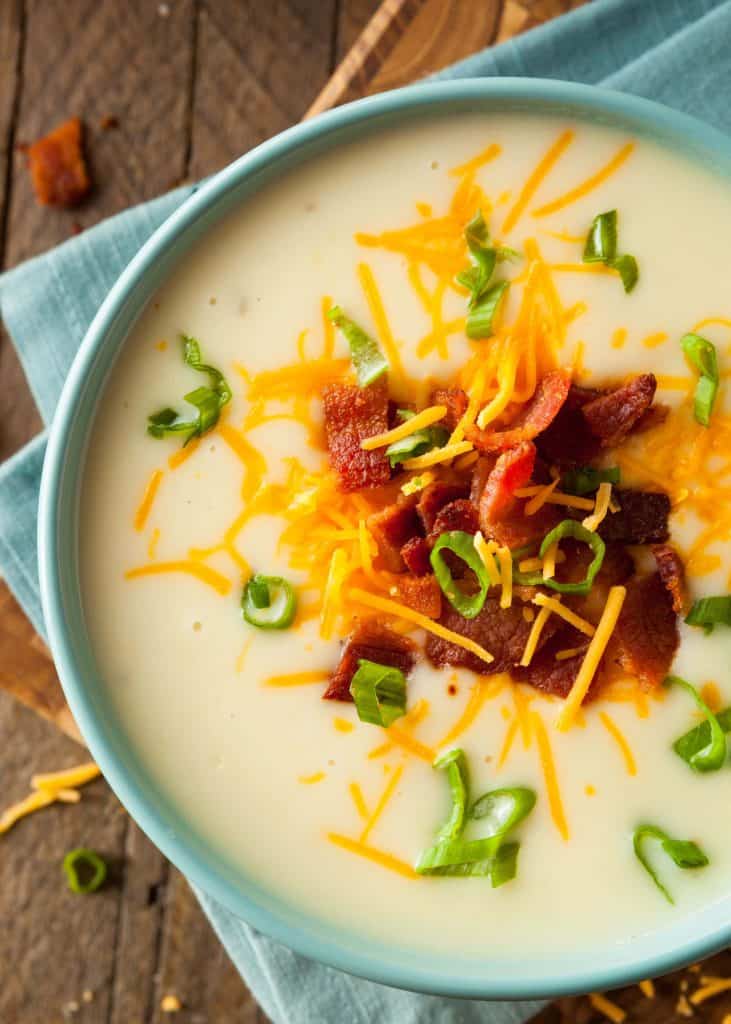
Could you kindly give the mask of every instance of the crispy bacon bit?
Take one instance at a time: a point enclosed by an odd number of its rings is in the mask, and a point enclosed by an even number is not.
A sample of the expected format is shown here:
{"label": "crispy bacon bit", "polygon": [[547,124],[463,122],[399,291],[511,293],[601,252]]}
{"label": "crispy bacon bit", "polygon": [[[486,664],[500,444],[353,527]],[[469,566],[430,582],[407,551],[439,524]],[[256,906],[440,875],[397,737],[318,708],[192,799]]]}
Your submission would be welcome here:
{"label": "crispy bacon bit", "polygon": [[429,535],[433,530],[435,521],[438,514],[444,506],[458,499],[469,497],[469,486],[462,484],[441,482],[437,480],[426,487],[420,493],[417,510],[425,531]]}
{"label": "crispy bacon bit", "polygon": [[431,572],[430,555],[430,550],[426,539],[422,537],[414,537],[401,548],[400,554],[408,569],[413,575],[418,577],[423,576]]}
{"label": "crispy bacon bit", "polygon": [[[588,595],[568,595],[563,601],[584,618],[593,623],[599,622],[610,588],[615,585],[624,584],[635,572],[634,560],[629,552],[623,545],[611,542],[606,544],[604,559]],[[566,561],[556,567],[556,578],[561,582],[577,582],[585,578],[588,566],[593,557],[593,553],[587,545],[570,540],[566,540],[561,543],[561,550],[566,554]],[[566,643],[566,647],[577,645]]]}
{"label": "crispy bacon bit", "polygon": [[568,466],[586,464],[596,456],[599,450],[599,442],[591,433],[587,422],[582,413],[584,406],[594,399],[600,396],[601,392],[572,385],[564,403],[554,420],[539,436],[536,441],[540,455],[549,464]]}
{"label": "crispy bacon bit", "polygon": [[668,544],[653,545],[652,551],[656,561],[658,571],[664,585],[672,597],[673,610],[679,615],[683,613],[686,602],[685,571],[683,563],[675,549]]}
{"label": "crispy bacon bit", "polygon": [[[488,598],[479,614],[474,619],[466,619],[445,601],[439,622],[448,629],[475,641],[491,653],[494,658],[488,669],[482,660],[465,649],[431,634],[427,636],[426,655],[435,667],[451,666],[468,668],[477,673],[498,673],[513,669],[520,661],[532,626],[524,618],[521,605],[516,602],[508,609],[500,609],[498,598]],[[546,623],[539,642],[539,647],[547,641],[557,627],[552,616]]]}
{"label": "crispy bacon bit", "polygon": [[633,434],[642,433],[661,425],[666,421],[670,411],[670,407],[664,404],[657,403],[650,406],[640,418],[635,425],[633,429]]}
{"label": "crispy bacon bit", "polygon": [[387,569],[396,573],[404,571],[404,561],[401,554],[402,547],[410,540],[420,535],[420,522],[416,510],[416,495],[407,497],[401,496],[396,502],[369,516],[367,520],[368,529],[377,541],[380,555]]}
{"label": "crispy bacon bit", "polygon": [[541,380],[532,398],[506,430],[482,430],[477,427],[470,427],[465,434],[478,450],[487,453],[506,451],[526,441],[532,441],[553,422],[564,404],[569,393],[571,378],[570,371],[561,369],[547,373]]}
{"label": "crispy bacon bit", "polygon": [[668,518],[671,506],[669,497],[664,493],[623,489],[613,491],[613,496],[620,507],[620,511],[608,514],[600,525],[598,531],[601,537],[606,541],[634,544],[661,543],[667,540],[669,536]]}
{"label": "crispy bacon bit", "polygon": [[323,695],[323,699],[331,700],[352,701],[349,689],[352,678],[357,670],[359,658],[398,668],[407,675],[413,668],[416,658],[416,648],[412,641],[374,620],[357,623],[353,631],[345,643],[338,666],[331,677],[327,688]]}
{"label": "crispy bacon bit", "polygon": [[643,374],[634,378],[627,383],[596,398],[584,405],[582,412],[592,434],[598,439],[603,447],[616,447],[629,434],[651,406],[656,390],[656,380],[654,374]]}
{"label": "crispy bacon bit", "polygon": [[323,391],[323,401],[326,439],[332,467],[340,474],[342,490],[351,491],[382,485],[390,479],[391,471],[384,449],[365,451],[361,448],[361,441],[366,438],[384,432],[388,429],[388,402],[386,381],[381,379],[365,388],[336,383],[326,385]]}
{"label": "crispy bacon bit", "polygon": [[70,207],[79,203],[90,191],[91,183],[84,158],[82,144],[82,124],[79,118],[71,118],[28,147],[27,156],[32,181],[38,202],[43,205]]}
{"label": "crispy bacon bit", "polygon": [[627,586],[627,592],[621,612],[613,633],[611,644],[612,655],[626,672],[636,677],[645,689],[651,689],[659,685],[668,674],[679,643],[679,637],[676,614],[673,608],[673,598],[663,582],[660,571],[643,578],[630,580]]}
{"label": "crispy bacon bit", "polygon": [[[535,448],[532,442],[524,442],[515,448],[503,453],[489,472],[481,493],[476,499],[478,508],[480,529],[485,537],[512,548],[522,546],[538,537],[542,537],[556,525],[560,518],[554,506],[545,505],[533,516],[524,515],[525,501],[514,498],[514,491],[525,484],[530,478],[535,458]],[[484,472],[479,465],[474,479],[484,479]]]}
{"label": "crispy bacon bit", "polygon": [[432,405],[446,405],[447,413],[441,422],[449,431],[453,431],[466,411],[468,404],[468,397],[462,389],[456,388],[435,389],[432,396]]}
{"label": "crispy bacon bit", "polygon": [[[568,627],[559,629],[534,655],[529,666],[524,667],[518,666],[511,673],[515,681],[526,683],[545,693],[563,698],[570,692],[584,658],[589,642],[585,636],[572,628]],[[568,649],[576,649],[578,653],[571,658],[556,660],[556,652]],[[584,700],[588,700],[592,695],[592,687]]]}
{"label": "crispy bacon bit", "polygon": [[437,514],[429,539],[434,541],[443,533],[453,531],[462,531],[468,533],[475,534],[479,528],[477,509],[470,499],[462,498],[446,504]]}
{"label": "crispy bacon bit", "polygon": [[397,598],[400,602],[431,619],[439,619],[442,605],[441,589],[434,575],[429,574],[418,577],[406,575],[400,577],[396,582]]}

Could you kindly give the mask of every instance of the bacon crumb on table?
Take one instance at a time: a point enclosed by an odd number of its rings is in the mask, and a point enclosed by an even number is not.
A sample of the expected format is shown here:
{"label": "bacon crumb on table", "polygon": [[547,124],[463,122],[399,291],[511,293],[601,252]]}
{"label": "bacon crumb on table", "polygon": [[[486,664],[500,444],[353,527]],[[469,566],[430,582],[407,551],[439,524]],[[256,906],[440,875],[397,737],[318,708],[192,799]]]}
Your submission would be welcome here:
{"label": "bacon crumb on table", "polygon": [[81,202],[91,189],[91,183],[83,153],[83,128],[79,118],[71,118],[29,146],[27,150],[28,165],[37,199],[40,204],[63,207],[72,207]]}

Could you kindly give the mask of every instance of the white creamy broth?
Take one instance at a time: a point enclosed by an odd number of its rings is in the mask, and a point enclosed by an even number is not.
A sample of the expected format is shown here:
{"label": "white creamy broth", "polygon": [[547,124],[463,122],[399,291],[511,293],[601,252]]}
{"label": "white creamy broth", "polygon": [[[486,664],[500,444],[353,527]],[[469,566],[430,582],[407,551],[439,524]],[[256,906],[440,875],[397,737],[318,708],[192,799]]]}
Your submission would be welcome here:
{"label": "white creamy broth", "polygon": [[[643,139],[622,166],[591,192],[547,217],[532,214],[602,168],[628,139],[608,129],[523,115],[487,116],[472,114],[426,121],[331,152],[269,186],[209,234],[184,261],[144,313],[125,345],[102,397],[91,438],[81,505],[81,575],[86,620],[101,679],[138,760],[187,821],[230,863],[305,911],[393,944],[467,954],[568,950],[660,930],[728,893],[731,855],[721,829],[731,792],[728,769],[701,777],[670,751],[671,742],[697,722],[689,697],[678,690],[639,705],[598,700],[566,734],[554,729],[560,703],[534,694],[527,712],[539,714],[552,752],[569,839],[563,838],[547,789],[539,734],[519,728],[501,767],[506,736],[531,691],[506,687],[486,700],[457,742],[468,756],[475,795],[497,786],[528,785],[538,793],[536,809],[518,830],[521,846],[517,879],[494,891],[486,879],[411,879],[329,842],[329,832],[357,841],[364,828],[349,787],[357,783],[370,813],[397,771],[395,790],[366,843],[410,866],[449,813],[446,777],[397,744],[370,757],[389,738],[377,727],[359,722],[353,704],[320,701],[323,683],[275,688],[264,683],[272,675],[332,669],[338,661],[342,630],[322,641],[316,617],[286,632],[255,630],[241,620],[242,569],[229,550],[216,550],[202,561],[231,584],[225,596],[185,571],[125,579],[130,568],[190,559],[189,551],[215,548],[242,508],[243,463],[217,429],[176,469],[169,466],[181,439],[153,440],[143,432],[148,414],[167,405],[182,408],[181,396],[202,382],[180,359],[179,332],[199,338],[205,361],[221,369],[235,393],[224,422],[238,429],[251,412],[245,376],[295,363],[300,331],[309,357],[323,353],[322,296],[330,296],[370,332],[378,333],[356,270],[365,261],[375,277],[404,367],[410,375],[447,379],[471,354],[461,328],[447,338],[448,358],[416,351],[432,324],[408,279],[404,255],[357,243],[356,232],[377,234],[419,222],[415,202],[429,204],[435,217],[447,211],[460,177],[448,172],[495,142],[503,151],[475,173],[493,207],[488,221],[494,238],[523,252],[536,239],[565,310],[585,302],[568,324],[561,361],[583,365],[582,383],[600,383],[645,371],[693,381],[677,342],[701,320],[731,316],[725,271],[731,209],[729,187],[706,172]],[[467,707],[477,679],[468,670],[438,672],[422,659],[409,679],[409,707],[427,699],[430,713],[412,730],[419,743],[436,750]],[[658,861],[677,906],[667,905],[632,855],[631,831],[642,820],[659,825],[675,837],[699,841],[711,861],[704,871],[682,871]],[[315,473],[326,463],[300,422],[282,417],[251,428],[245,438],[267,459],[264,484],[285,482],[292,457]],[[597,212],[619,210],[619,248],[638,259],[641,277],[635,292],[625,296],[617,276],[577,271],[584,237]],[[713,679],[725,705],[731,701],[727,638],[720,628],[711,637],[683,625],[674,671],[699,685]],[[235,552],[256,570],[302,583],[306,575],[291,567],[281,518],[266,514],[248,521],[235,540]],[[721,535],[689,569],[692,596],[726,592],[731,560]],[[531,172],[563,130],[577,133],[507,235],[501,227]],[[672,538],[687,552],[708,525],[681,502],[672,518]],[[142,530],[132,525],[147,482],[157,469],[163,476]],[[722,371],[727,360],[728,327],[716,321],[700,332],[717,344]],[[610,714],[637,762],[634,776],[601,716]],[[465,298],[450,290],[444,301],[444,319],[464,317]],[[676,407],[686,392],[660,386],[658,400]],[[515,317],[521,287],[512,288],[503,319]],[[285,412],[292,407],[282,389],[266,412]],[[334,355],[347,358],[347,345],[337,336]],[[519,276],[526,261],[500,270]]]}

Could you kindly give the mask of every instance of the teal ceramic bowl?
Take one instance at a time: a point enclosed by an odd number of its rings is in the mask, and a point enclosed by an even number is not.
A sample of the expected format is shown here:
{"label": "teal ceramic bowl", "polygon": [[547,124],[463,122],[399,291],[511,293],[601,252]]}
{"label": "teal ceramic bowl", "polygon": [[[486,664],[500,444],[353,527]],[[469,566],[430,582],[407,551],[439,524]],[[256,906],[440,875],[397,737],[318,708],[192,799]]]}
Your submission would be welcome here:
{"label": "teal ceramic bowl", "polygon": [[39,551],[43,606],[51,647],[68,702],[93,755],[118,797],[149,837],[188,878],[235,915],[302,954],[360,976],[408,989],[472,998],[530,998],[609,988],[668,971],[728,945],[731,940],[731,893],[721,894],[716,902],[650,936],[632,934],[630,914],[626,942],[600,949],[577,947],[570,955],[546,949],[539,955],[496,955],[487,962],[467,954],[446,958],[379,944],[307,915],[241,873],[212,850],[194,822],[183,820],[141,769],[105,695],[88,642],[81,602],[78,567],[78,507],[86,444],[97,401],[116,356],[141,311],[184,254],[215,223],[275,177],[340,144],[419,118],[456,111],[526,111],[601,123],[656,140],[731,178],[731,142],[704,124],[655,104],[615,92],[554,81],[503,79],[430,83],[356,102],[291,129],[258,147],[206,182],[159,228],[123,273],[96,316],[74,362],[57,409],[46,456],[40,500]]}

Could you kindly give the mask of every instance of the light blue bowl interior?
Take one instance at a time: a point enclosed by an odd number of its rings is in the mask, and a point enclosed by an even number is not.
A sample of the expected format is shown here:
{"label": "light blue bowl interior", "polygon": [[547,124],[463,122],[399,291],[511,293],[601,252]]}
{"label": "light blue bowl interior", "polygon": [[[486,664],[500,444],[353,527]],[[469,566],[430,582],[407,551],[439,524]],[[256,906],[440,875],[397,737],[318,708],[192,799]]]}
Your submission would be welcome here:
{"label": "light blue bowl interior", "polygon": [[[618,93],[572,84],[539,80],[505,79],[430,83],[351,104],[285,132],[249,153],[204,184],[150,239],[119,279],[93,322],[71,370],[56,413],[45,462],[40,501],[39,552],[43,607],[52,650],[67,699],[92,753],[119,798],[150,838],[189,878],[235,914],[304,955],[384,983],[421,991],[482,998],[526,998],[608,988],[662,973],[721,948],[731,941],[731,893],[698,913],[689,931],[687,917],[658,935],[629,937],[623,945],[558,956],[547,950],[540,956],[495,956],[489,962],[465,955],[439,958],[404,948],[387,947],[301,913],[218,856],[191,823],[182,819],[145,774],[108,701],[89,646],[81,604],[78,567],[78,507],[86,445],[96,403],[123,342],[152,295],[201,236],[267,182],[319,154],[348,141],[418,118],[453,112],[525,111],[604,124],[656,140],[731,178],[731,143],[724,136],[692,119],[655,104]],[[327,880],[323,878],[323,900],[327,900]]]}

